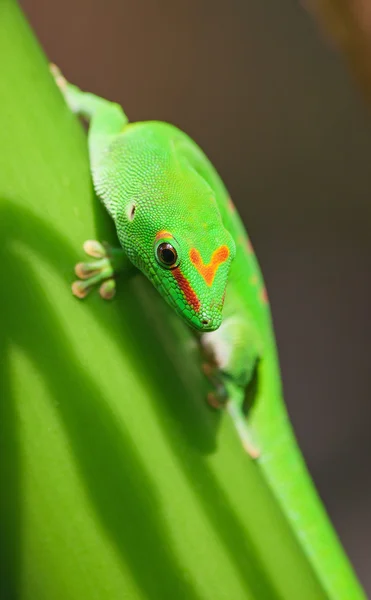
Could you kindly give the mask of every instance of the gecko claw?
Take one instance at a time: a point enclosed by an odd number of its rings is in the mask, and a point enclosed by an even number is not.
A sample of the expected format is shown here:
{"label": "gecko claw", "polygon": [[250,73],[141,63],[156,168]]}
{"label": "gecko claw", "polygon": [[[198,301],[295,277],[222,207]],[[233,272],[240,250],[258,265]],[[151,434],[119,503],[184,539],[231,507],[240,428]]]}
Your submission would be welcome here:
{"label": "gecko claw", "polygon": [[88,240],[83,243],[83,248],[86,254],[92,257],[97,258],[103,258],[107,256],[107,249],[104,245],[99,242],[95,240]]}
{"label": "gecko claw", "polygon": [[87,285],[87,282],[78,280],[80,281],[75,281],[73,282],[71,287],[73,295],[80,299],[83,299],[88,295],[92,288],[90,285]]}
{"label": "gecko claw", "polygon": [[207,395],[207,401],[209,405],[213,408],[218,410],[223,408],[225,404],[226,403],[218,399],[217,395],[213,392],[209,392]]}
{"label": "gecko claw", "polygon": [[212,367],[209,363],[204,363],[203,362],[202,367],[203,372],[207,378],[210,378],[212,375],[213,368]]}
{"label": "gecko claw", "polygon": [[91,265],[90,263],[86,263],[80,262],[75,265],[75,275],[81,279],[87,279],[91,277],[92,275],[96,275],[99,271],[95,264]]}
{"label": "gecko claw", "polygon": [[115,279],[111,278],[102,283],[99,289],[100,297],[101,295],[102,299],[109,300],[113,298],[115,296],[116,292],[116,284]]}
{"label": "gecko claw", "polygon": [[243,447],[246,452],[251,458],[256,460],[257,459],[260,457],[260,451],[254,446],[252,444],[245,441],[243,441]]}

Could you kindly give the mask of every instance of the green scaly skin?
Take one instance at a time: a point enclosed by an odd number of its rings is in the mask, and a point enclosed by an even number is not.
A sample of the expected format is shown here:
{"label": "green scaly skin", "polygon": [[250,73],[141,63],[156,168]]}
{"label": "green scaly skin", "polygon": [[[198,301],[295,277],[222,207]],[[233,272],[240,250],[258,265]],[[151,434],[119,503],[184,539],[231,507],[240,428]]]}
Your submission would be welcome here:
{"label": "green scaly skin", "polygon": [[[79,90],[65,81],[56,67],[52,67],[56,81],[72,111],[90,120],[89,145],[92,176],[96,190],[114,221],[122,250],[107,249],[97,242],[86,242],[85,251],[99,260],[77,265],[76,272],[84,281],[75,282],[73,292],[82,298],[98,283],[103,298],[111,298],[115,290],[114,270],[130,272],[135,268],[143,272],[184,321],[199,333],[201,345],[207,358],[204,370],[216,389],[208,398],[213,406],[225,406],[232,418],[245,449],[257,462],[330,598],[347,600],[364,598],[315,490],[295,441],[283,402],[279,368],[268,300],[258,263],[242,222],[219,176],[201,149],[183,132],[171,125],[160,122],[129,123],[120,106]],[[243,408],[246,387],[252,379],[256,367],[258,386],[247,423]],[[170,243],[174,260],[170,266],[160,262],[158,246]]]}

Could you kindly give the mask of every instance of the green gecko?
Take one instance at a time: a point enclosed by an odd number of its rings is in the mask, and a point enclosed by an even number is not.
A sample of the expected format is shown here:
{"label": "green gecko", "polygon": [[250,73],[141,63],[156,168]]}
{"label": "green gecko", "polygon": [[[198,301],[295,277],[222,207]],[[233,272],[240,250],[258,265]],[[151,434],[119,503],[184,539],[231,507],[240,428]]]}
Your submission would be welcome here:
{"label": "green gecko", "polygon": [[130,123],[120,106],[80,90],[66,81],[54,65],[55,78],[71,109],[76,113],[90,120],[89,149],[92,175],[96,191],[114,221],[121,249],[108,248],[96,241],[87,241],[84,246],[86,253],[98,260],[76,265],[76,273],[81,279],[73,283],[72,290],[81,299],[95,286],[99,284],[101,296],[109,300],[115,293],[115,274],[138,269],[143,272],[182,319],[198,333],[205,360],[204,371],[214,389],[208,395],[208,401],[214,408],[225,406],[231,416],[244,447],[251,456],[258,457],[259,451],[253,442],[244,412],[245,389],[251,380],[258,362],[263,357],[264,347],[272,343],[269,336],[270,324],[267,297],[256,259],[240,218],[219,176],[200,148],[184,133],[170,124],[159,122]]}
{"label": "green gecko", "polygon": [[[245,450],[254,458],[292,527],[294,533],[329,595],[334,600],[364,598],[315,490],[295,440],[283,402],[279,366],[267,294],[256,256],[239,215],[219,175],[198,145],[179,129],[167,123],[155,121],[130,123],[119,105],[80,90],[67,82],[54,65],[50,69],[71,111],[91,121],[88,136],[91,171],[95,189],[115,224],[121,248],[112,248],[95,241],[85,242],[84,249],[94,260],[76,264],[78,280],[72,284],[72,292],[82,299],[97,285],[103,298],[110,299],[115,295],[116,273],[129,275],[139,269],[153,284],[162,296],[197,335],[205,360],[203,368],[213,388],[207,399],[214,408],[225,408],[231,417]],[[253,379],[257,381],[253,405],[246,418],[244,407],[246,390]]]}

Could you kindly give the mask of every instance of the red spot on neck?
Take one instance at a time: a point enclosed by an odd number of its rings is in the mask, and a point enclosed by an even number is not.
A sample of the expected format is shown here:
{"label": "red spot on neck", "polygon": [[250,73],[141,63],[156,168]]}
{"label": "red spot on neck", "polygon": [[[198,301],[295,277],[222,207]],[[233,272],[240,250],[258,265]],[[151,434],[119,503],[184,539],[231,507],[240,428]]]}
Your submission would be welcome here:
{"label": "red spot on neck", "polygon": [[254,250],[251,242],[248,238],[246,241],[246,246],[248,253],[252,255],[254,254]]}
{"label": "red spot on neck", "polygon": [[228,197],[227,202],[228,207],[231,212],[235,212],[236,210],[235,206],[231,198],[232,197]]}
{"label": "red spot on neck", "polygon": [[268,299],[267,289],[266,291],[265,285],[261,290],[260,294],[260,298],[263,303],[264,304],[268,304],[269,300]]}
{"label": "red spot on neck", "polygon": [[198,312],[200,308],[200,304],[199,299],[186,278],[182,273],[178,266],[171,271],[178,284],[179,287],[183,293],[189,305],[192,306],[195,311]]}

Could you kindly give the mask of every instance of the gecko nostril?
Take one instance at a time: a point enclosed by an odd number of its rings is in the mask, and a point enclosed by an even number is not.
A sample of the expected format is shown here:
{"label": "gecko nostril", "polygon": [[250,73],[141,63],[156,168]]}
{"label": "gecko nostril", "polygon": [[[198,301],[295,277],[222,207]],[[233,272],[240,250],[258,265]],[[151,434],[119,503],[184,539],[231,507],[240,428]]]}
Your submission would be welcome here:
{"label": "gecko nostril", "polygon": [[203,319],[202,319],[201,323],[204,325],[209,325],[210,323],[210,319],[205,318]]}

